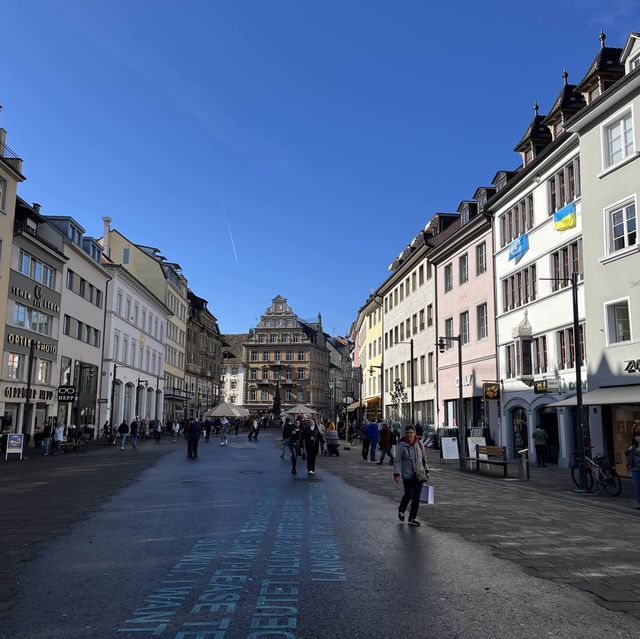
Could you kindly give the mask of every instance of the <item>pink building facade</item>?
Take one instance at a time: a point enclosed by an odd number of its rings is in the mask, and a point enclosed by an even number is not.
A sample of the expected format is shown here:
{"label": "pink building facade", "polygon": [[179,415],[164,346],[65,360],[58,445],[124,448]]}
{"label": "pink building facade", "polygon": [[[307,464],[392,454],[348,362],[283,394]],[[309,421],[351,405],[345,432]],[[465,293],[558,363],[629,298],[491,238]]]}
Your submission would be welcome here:
{"label": "pink building facade", "polygon": [[[435,249],[429,256],[436,266],[437,338],[444,338],[444,351],[437,356],[438,427],[458,427],[457,407],[460,382],[463,390],[463,420],[468,433],[483,434],[500,445],[499,400],[484,400],[483,395],[483,383],[497,381],[495,318],[492,227],[490,218],[480,211],[483,202],[494,193],[494,189],[479,189],[478,201],[463,201],[459,208],[459,227],[446,243]],[[458,341],[453,339],[459,337],[462,344],[462,380],[459,380]]]}

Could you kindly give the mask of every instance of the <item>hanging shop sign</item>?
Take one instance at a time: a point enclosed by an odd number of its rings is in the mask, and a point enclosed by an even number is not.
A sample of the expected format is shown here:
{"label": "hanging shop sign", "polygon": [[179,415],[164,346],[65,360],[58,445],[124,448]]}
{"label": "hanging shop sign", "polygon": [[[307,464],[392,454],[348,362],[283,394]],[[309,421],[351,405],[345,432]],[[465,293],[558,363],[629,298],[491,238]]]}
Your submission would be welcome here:
{"label": "hanging shop sign", "polygon": [[58,402],[73,402],[75,398],[75,386],[59,386],[57,389],[57,396]]}

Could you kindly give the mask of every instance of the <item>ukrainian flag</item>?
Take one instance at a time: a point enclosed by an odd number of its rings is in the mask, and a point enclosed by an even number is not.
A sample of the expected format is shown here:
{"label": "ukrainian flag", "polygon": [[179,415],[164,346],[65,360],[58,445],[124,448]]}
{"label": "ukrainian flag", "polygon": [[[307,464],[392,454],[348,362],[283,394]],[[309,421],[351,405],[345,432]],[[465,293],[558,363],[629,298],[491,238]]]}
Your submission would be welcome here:
{"label": "ukrainian flag", "polygon": [[576,227],[576,210],[575,203],[570,203],[558,211],[554,215],[554,228],[558,231],[564,231]]}

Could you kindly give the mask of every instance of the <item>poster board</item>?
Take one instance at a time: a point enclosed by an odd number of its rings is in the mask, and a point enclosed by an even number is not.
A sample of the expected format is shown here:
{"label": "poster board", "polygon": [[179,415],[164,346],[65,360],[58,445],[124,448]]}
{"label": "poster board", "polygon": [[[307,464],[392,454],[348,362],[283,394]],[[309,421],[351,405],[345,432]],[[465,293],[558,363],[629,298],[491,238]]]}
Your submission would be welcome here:
{"label": "poster board", "polygon": [[442,437],[440,440],[441,451],[442,455],[442,459],[452,459],[456,460],[459,459],[458,444],[456,437]]}
{"label": "poster board", "polygon": [[[485,446],[486,442],[485,437],[474,436],[474,437],[467,437],[468,447],[468,456],[471,458],[476,459],[476,445]],[[489,457],[485,454],[480,454],[479,459],[484,459],[485,461]]]}
{"label": "poster board", "polygon": [[7,442],[5,460],[7,460],[9,454],[19,454],[22,461],[23,453],[23,440],[24,436],[21,432],[20,434],[7,434]]}

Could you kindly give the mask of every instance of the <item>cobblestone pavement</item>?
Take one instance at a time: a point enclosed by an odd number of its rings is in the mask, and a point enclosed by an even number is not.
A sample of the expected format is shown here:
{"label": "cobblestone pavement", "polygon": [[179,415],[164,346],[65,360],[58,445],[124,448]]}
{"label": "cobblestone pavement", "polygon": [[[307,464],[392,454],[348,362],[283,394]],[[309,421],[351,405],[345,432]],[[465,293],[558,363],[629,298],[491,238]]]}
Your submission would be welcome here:
{"label": "cobblestone pavement", "polygon": [[[576,494],[568,470],[552,467],[531,469],[531,481],[508,479],[485,473],[459,471],[455,463],[440,464],[437,451],[429,450],[432,483],[435,487],[436,501],[434,505],[421,505],[419,517],[427,525],[442,531],[457,533],[466,540],[490,547],[496,556],[519,564],[526,573],[561,584],[569,584],[592,595],[597,603],[609,610],[626,612],[640,619],[640,556],[637,552],[637,542],[640,531],[640,511],[636,510],[630,481],[625,481],[621,497]],[[391,467],[363,461],[359,447],[348,450],[341,449],[340,457],[323,457],[318,464],[352,485],[398,503],[402,490],[393,482]],[[385,499],[380,504],[380,508],[396,508]]]}

